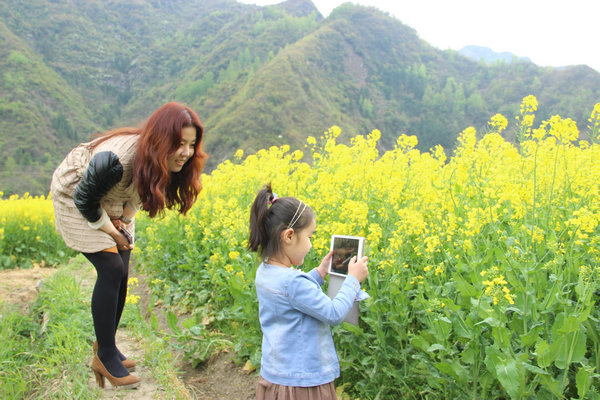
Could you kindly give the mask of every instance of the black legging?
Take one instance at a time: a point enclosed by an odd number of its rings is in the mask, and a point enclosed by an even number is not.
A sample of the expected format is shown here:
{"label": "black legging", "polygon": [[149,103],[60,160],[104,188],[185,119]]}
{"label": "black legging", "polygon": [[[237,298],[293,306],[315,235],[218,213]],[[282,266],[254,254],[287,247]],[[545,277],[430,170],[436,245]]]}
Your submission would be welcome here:
{"label": "black legging", "polygon": [[98,356],[109,372],[116,377],[122,377],[129,374],[128,370],[122,364],[123,357],[118,350],[115,343],[115,335],[123,310],[126,298],[130,254],[132,250],[128,250],[115,253],[109,252],[83,253],[86,258],[93,264],[97,272],[97,279],[92,295],[91,308],[95,332],[98,343]]}

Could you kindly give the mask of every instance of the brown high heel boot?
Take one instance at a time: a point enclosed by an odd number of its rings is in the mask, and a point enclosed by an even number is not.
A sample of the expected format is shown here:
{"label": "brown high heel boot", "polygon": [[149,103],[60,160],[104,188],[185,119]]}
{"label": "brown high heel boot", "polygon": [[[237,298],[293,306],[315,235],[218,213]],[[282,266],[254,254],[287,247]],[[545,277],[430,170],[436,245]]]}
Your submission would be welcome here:
{"label": "brown high heel boot", "polygon": [[96,354],[95,355],[91,367],[94,372],[96,380],[98,384],[101,388],[105,388],[105,378],[109,380],[109,381],[113,387],[118,387],[127,389],[131,388],[135,388],[140,385],[141,379],[138,377],[130,374],[124,377],[115,377],[110,374]]}
{"label": "brown high heel boot", "polygon": [[[121,360],[121,361],[125,368],[127,368],[130,372],[135,371],[135,368],[137,364],[133,359],[126,358],[125,360]],[[94,354],[97,354],[98,348],[98,344],[97,340],[93,342],[93,350]]]}

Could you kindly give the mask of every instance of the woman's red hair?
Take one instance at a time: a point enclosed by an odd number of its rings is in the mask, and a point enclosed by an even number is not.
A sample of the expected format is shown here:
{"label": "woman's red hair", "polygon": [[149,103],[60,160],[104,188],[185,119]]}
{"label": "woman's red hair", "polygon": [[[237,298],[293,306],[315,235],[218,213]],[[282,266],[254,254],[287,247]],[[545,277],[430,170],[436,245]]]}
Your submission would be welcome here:
{"label": "woman's red hair", "polygon": [[[163,211],[165,207],[171,209],[178,204],[180,213],[185,215],[196,200],[201,188],[201,173],[206,161],[207,155],[202,151],[201,144],[203,133],[203,127],[199,118],[193,110],[179,103],[171,102],[162,106],[151,115],[142,129],[137,146],[137,151],[134,163],[134,179],[144,210],[148,211],[150,217],[154,217],[158,213]],[[170,172],[167,162],[167,156],[176,151],[182,142],[182,128],[194,126],[196,130],[196,139],[194,155],[187,161],[182,170],[176,173]]]}
{"label": "woman's red hair", "polygon": [[[121,128],[106,133],[94,142],[94,146],[114,136],[136,134],[140,135],[137,145],[137,149],[134,164],[133,178],[142,204],[142,208],[148,212],[151,218],[163,212],[165,208],[172,208],[178,205],[180,213],[185,215],[195,202],[201,189],[201,173],[206,161],[207,154],[202,151],[201,144],[203,133],[203,127],[199,118],[192,109],[176,102],[171,102],[162,106],[151,115],[142,128]],[[179,172],[173,174],[168,168],[167,157],[178,149],[182,140],[182,128],[194,126],[196,130],[195,150],[193,155]]]}

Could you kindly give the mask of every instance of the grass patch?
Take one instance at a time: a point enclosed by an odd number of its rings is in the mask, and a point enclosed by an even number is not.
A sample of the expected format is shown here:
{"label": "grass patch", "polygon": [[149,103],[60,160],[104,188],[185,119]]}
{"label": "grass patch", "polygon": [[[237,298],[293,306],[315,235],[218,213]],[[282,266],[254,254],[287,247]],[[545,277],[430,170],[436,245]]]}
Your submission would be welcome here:
{"label": "grass patch", "polygon": [[165,398],[181,400],[191,399],[192,396],[182,382],[178,377],[179,372],[177,355],[180,352],[170,343],[169,336],[159,329],[158,325],[155,317],[149,321],[143,318],[139,306],[139,302],[135,305],[126,305],[121,324],[129,330],[131,334],[142,346],[144,354],[143,364],[150,372],[160,390],[160,397]]}
{"label": "grass patch", "polygon": [[90,338],[94,335],[89,308],[89,294],[82,290],[81,285],[69,271],[70,268],[61,268],[51,277],[44,282],[39,294],[28,315],[22,315],[4,305],[0,328],[0,339],[3,344],[0,349],[0,375],[2,383],[0,390],[0,397],[5,398],[49,399],[56,398],[65,398],[92,399],[97,398],[97,393],[89,389],[88,382],[90,347]]}
{"label": "grass patch", "polygon": [[[91,374],[89,365],[92,355],[91,344],[95,337],[90,309],[91,293],[95,276],[92,267],[81,255],[65,265],[61,265],[55,274],[44,281],[37,298],[28,314],[23,315],[7,304],[1,305],[0,330],[0,398],[41,399],[97,399],[100,394],[99,389],[89,384]],[[164,397],[178,399],[191,398],[177,376],[177,363],[170,346],[140,315],[140,309],[135,305],[129,304],[125,307],[122,326],[131,332],[132,336],[140,339],[146,353],[142,365],[157,382]]]}

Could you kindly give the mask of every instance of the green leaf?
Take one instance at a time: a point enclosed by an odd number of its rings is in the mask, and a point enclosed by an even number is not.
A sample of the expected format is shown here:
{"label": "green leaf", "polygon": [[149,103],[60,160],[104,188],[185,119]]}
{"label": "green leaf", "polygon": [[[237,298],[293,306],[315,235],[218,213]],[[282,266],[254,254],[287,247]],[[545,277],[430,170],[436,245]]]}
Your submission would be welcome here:
{"label": "green leaf", "polygon": [[554,359],[554,362],[557,367],[561,369],[565,369],[567,365],[568,351],[567,340],[567,336],[562,336],[553,342],[550,346],[549,351],[551,355]]}
{"label": "green leaf", "polygon": [[551,331],[553,337],[560,336],[562,336],[562,333],[558,331],[563,328],[565,324],[564,323],[565,317],[564,312],[559,312],[561,313],[556,314],[554,322],[552,326]]}
{"label": "green leaf", "polygon": [[189,329],[191,334],[195,336],[201,336],[204,329],[202,325],[198,325],[194,326]]}
{"label": "green leaf", "polygon": [[578,320],[580,323],[584,323],[586,321],[590,318],[590,314],[593,310],[595,307],[595,306],[594,302],[590,302],[588,307],[585,308],[580,314],[578,318]]}
{"label": "green leaf", "polygon": [[544,387],[558,398],[564,398],[564,395],[563,395],[561,386],[559,382],[548,375],[541,375],[540,378],[540,382],[542,385]]}
{"label": "green leaf", "polygon": [[522,346],[527,347],[532,346],[533,344],[537,342],[539,336],[538,331],[538,329],[531,329],[527,334],[521,335],[520,336]]}
{"label": "green leaf", "polygon": [[411,344],[417,348],[418,348],[426,352],[427,352],[430,345],[428,341],[418,334],[417,336],[414,336],[411,340]]}
{"label": "green leaf", "polygon": [[189,329],[195,326],[195,322],[194,318],[185,318],[185,319],[181,321],[181,324],[184,329]]}
{"label": "green leaf", "polygon": [[520,397],[520,392],[521,384],[524,383],[524,374],[519,373],[517,366],[516,360],[512,359],[509,359],[505,362],[495,364],[497,378],[500,382],[509,395],[514,398],[516,397]]}
{"label": "green leaf", "polygon": [[512,306],[506,308],[506,311],[511,311],[517,313],[517,315],[522,315],[525,313],[520,309],[516,307]]}
{"label": "green leaf", "polygon": [[573,352],[571,360],[571,363],[575,363],[582,362],[585,356],[587,350],[586,346],[586,342],[587,336],[583,330],[578,331],[580,332],[575,333],[577,336],[574,346]]}
{"label": "green leaf", "polygon": [[468,371],[465,367],[461,365],[458,359],[456,359],[451,362],[453,363],[442,362],[436,363],[435,366],[438,370],[451,376],[460,384],[468,384]]}
{"label": "green leaf", "polygon": [[571,364],[580,362],[584,359],[586,351],[586,333],[582,330],[561,337],[550,346],[550,351],[554,354],[556,354],[555,365],[562,370],[568,368]]}
{"label": "green leaf", "polygon": [[437,344],[433,344],[426,350],[429,352],[433,352],[437,350],[442,350],[445,352],[447,352],[447,350],[443,345],[436,343]]}
{"label": "green leaf", "polygon": [[180,334],[181,330],[178,326],[178,319],[176,315],[172,312],[170,310],[167,314],[167,323],[169,327],[174,334]]}
{"label": "green leaf", "polygon": [[153,313],[152,312],[150,320],[153,330],[158,331],[159,327],[158,319],[156,315]]}
{"label": "green leaf", "polygon": [[548,372],[536,366],[523,362],[522,364],[527,370],[536,374],[544,375],[548,375]]}
{"label": "green leaf", "polygon": [[546,340],[541,340],[536,343],[535,350],[537,357],[537,361],[539,366],[543,368],[549,367],[556,358],[550,351],[550,347]]}
{"label": "green leaf", "polygon": [[344,329],[349,332],[353,334],[359,334],[363,333],[363,330],[357,325],[350,324],[348,323],[344,323],[343,326]]}
{"label": "green leaf", "polygon": [[455,379],[457,379],[456,373],[455,372],[450,364],[445,362],[437,362],[439,363],[435,363],[435,367],[440,371],[451,376]]}
{"label": "green leaf", "polygon": [[564,319],[564,321],[562,327],[558,329],[558,333],[561,334],[566,334],[570,333],[575,332],[579,329],[580,325],[579,319],[577,316],[571,315]]}
{"label": "green leaf", "polygon": [[464,321],[459,318],[453,316],[452,319],[453,324],[453,328],[457,335],[464,338],[472,339],[475,331],[477,331],[473,327],[469,327],[470,321],[468,319]]}
{"label": "green leaf", "polygon": [[467,348],[461,352],[461,359],[467,364],[472,364],[475,362],[476,356],[478,352],[473,348],[469,347]]}
{"label": "green leaf", "polygon": [[501,321],[498,320],[498,319],[491,317],[489,317],[475,324],[476,325],[484,324],[484,323],[489,325],[493,327],[497,327],[502,325]]}
{"label": "green leaf", "polygon": [[454,359],[452,362],[452,367],[457,377],[457,381],[461,384],[467,384],[469,379],[469,371],[462,365],[458,359]]}
{"label": "green leaf", "polygon": [[591,383],[591,370],[587,369],[591,367],[584,366],[579,369],[576,375],[576,385],[578,394],[581,399],[585,398],[589,390]]}
{"label": "green leaf", "polygon": [[453,277],[453,279],[459,292],[465,297],[469,297],[469,298],[478,296],[478,291],[461,276],[460,274],[456,273]]}

